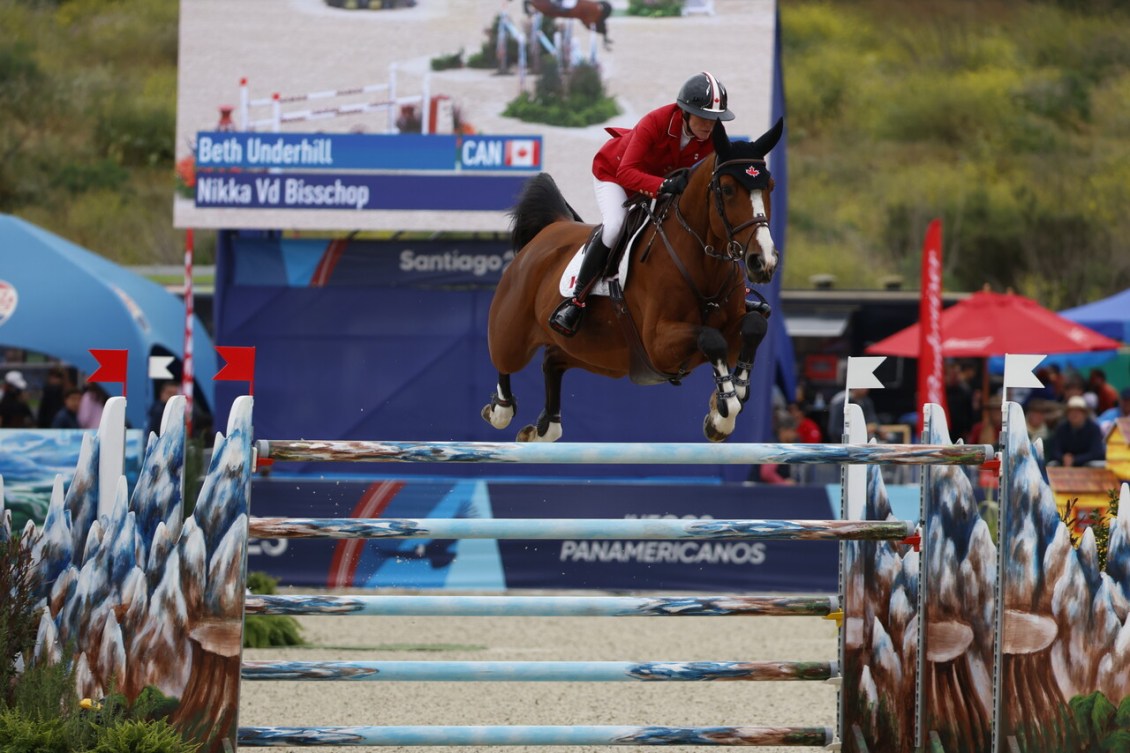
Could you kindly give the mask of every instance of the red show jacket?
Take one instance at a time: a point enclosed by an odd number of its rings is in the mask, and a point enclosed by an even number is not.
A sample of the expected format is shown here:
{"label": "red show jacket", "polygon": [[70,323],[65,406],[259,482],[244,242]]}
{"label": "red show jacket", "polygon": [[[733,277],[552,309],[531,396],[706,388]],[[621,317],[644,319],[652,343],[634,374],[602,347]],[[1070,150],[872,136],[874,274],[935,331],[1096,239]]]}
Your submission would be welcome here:
{"label": "red show jacket", "polygon": [[599,180],[617,183],[629,193],[641,192],[653,197],[657,193],[664,175],[678,168],[690,167],[713,152],[712,140],[700,141],[692,137],[684,149],[679,148],[683,125],[682,111],[673,103],[648,112],[633,129],[613,128],[605,129],[613,136],[598,151],[593,162],[593,174]]}

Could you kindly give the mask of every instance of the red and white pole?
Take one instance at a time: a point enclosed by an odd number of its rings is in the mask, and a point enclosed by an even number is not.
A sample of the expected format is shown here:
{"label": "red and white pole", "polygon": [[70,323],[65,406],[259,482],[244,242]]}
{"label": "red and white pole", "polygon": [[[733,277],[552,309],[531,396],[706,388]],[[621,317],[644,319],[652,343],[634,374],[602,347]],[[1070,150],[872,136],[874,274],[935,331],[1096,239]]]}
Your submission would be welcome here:
{"label": "red and white pole", "polygon": [[193,350],[194,310],[192,281],[193,275],[193,249],[194,241],[192,228],[186,230],[185,241],[184,270],[185,334],[184,355],[182,362],[182,392],[185,397],[185,430],[187,439],[192,437],[193,393],[194,376],[193,363]]}

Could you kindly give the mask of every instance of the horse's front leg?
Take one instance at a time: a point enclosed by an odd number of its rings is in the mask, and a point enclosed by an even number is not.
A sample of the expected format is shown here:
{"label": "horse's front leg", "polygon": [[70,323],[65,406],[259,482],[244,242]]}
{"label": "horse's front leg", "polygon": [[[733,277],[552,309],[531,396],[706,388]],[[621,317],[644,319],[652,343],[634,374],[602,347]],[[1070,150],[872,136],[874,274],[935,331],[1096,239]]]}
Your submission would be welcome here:
{"label": "horse's front leg", "polygon": [[504,429],[509,425],[516,412],[516,400],[511,392],[510,375],[500,372],[495,392],[492,396],[490,402],[481,410],[481,417],[497,429]]}
{"label": "horse's front leg", "polygon": [[741,345],[735,366],[733,379],[739,400],[744,404],[748,400],[750,393],[749,386],[756,353],[767,332],[768,304],[756,304],[743,318],[740,331]]}
{"label": "horse's front leg", "polygon": [[562,436],[560,409],[561,388],[563,376],[566,368],[556,356],[555,348],[547,347],[543,359],[543,372],[546,395],[545,405],[535,424],[525,426],[518,434],[516,440],[520,442],[538,441],[543,442],[554,442]]}
{"label": "horse's front leg", "polygon": [[705,355],[712,368],[717,388],[711,395],[710,408],[704,420],[703,430],[707,439],[716,442],[723,441],[733,433],[736,423],[736,418],[742,407],[742,401],[738,398],[733,376],[728,365],[728,356],[729,350],[726,340],[719,330],[709,327],[703,327],[698,338],[698,346]]}

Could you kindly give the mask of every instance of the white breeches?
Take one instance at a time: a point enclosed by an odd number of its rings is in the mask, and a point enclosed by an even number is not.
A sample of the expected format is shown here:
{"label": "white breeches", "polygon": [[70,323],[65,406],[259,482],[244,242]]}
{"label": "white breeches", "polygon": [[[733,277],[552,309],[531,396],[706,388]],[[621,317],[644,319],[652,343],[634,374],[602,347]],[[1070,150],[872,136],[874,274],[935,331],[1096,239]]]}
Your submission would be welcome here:
{"label": "white breeches", "polygon": [[611,248],[619,238],[623,227],[627,211],[623,204],[627,198],[627,193],[621,186],[613,182],[603,181],[594,177],[594,190],[597,204],[601,214],[603,225],[601,237],[603,242],[607,247]]}

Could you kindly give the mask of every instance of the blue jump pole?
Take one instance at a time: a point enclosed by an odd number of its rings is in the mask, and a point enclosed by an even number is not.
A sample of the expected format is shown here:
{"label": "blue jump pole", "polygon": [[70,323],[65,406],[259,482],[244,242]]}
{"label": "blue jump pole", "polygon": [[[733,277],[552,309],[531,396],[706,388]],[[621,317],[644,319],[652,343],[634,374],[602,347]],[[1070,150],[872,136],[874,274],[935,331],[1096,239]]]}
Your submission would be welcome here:
{"label": "blue jump pole", "polygon": [[765,661],[743,662],[711,661],[678,662],[545,661],[246,661],[242,663],[241,675],[243,680],[333,681],[575,682],[697,682],[720,681],[826,681],[839,676],[838,661]]}
{"label": "blue jump pole", "polygon": [[263,614],[369,616],[465,616],[622,617],[645,616],[827,616],[840,608],[838,596],[749,596],[739,595],[644,597],[614,596],[538,596],[396,595],[359,594],[355,595],[248,595],[245,604],[246,614]]}
{"label": "blue jump pole", "polygon": [[257,538],[352,538],[376,539],[391,538],[539,540],[595,539],[698,540],[901,540],[913,534],[918,526],[916,521],[806,520],[552,519],[490,519],[480,518],[430,519],[280,518],[250,518],[250,536]]}
{"label": "blue jump pole", "polygon": [[239,746],[428,746],[508,746],[521,745],[544,746],[550,745],[587,746],[610,745],[796,746],[810,747],[830,745],[835,738],[831,727],[773,727],[759,726],[672,727],[660,726],[337,726],[333,727],[239,727],[237,742]]}
{"label": "blue jump pole", "polygon": [[401,462],[599,464],[887,464],[906,465],[939,464],[979,465],[993,459],[995,452],[992,445],[838,444],[766,444],[593,443],[506,443],[291,440],[260,440],[255,444],[260,460],[312,462]]}

